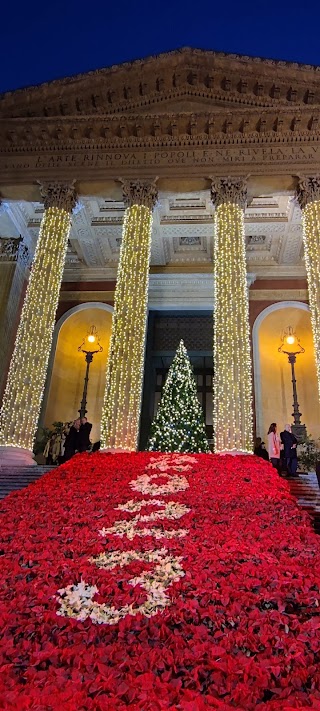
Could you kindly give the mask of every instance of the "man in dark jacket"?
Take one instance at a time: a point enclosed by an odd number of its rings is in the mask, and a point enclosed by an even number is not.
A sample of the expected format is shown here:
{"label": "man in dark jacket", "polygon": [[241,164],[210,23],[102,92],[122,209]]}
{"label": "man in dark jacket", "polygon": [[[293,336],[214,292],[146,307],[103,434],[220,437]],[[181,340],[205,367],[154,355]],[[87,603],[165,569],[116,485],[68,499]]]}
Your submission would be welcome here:
{"label": "man in dark jacket", "polygon": [[90,437],[90,433],[92,428],[92,424],[88,422],[86,417],[81,417],[81,423],[79,433],[79,442],[78,451],[83,452],[87,451],[91,447]]}
{"label": "man in dark jacket", "polygon": [[280,438],[283,445],[283,455],[287,470],[289,476],[293,477],[297,476],[296,474],[298,462],[297,457],[297,446],[298,442],[291,430],[291,424],[286,424],[283,432],[280,433]]}
{"label": "man in dark jacket", "polygon": [[68,434],[66,435],[65,444],[64,461],[68,461],[72,457],[74,456],[75,452],[79,450],[80,422],[80,417],[73,422],[73,424],[69,430]]}

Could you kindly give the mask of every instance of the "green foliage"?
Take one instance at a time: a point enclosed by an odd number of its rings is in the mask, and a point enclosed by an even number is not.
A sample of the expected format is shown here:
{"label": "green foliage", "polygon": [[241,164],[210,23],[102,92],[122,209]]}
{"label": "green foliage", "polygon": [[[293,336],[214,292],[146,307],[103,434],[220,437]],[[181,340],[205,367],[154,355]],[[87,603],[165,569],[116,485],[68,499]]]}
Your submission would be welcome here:
{"label": "green foliage", "polygon": [[308,435],[306,439],[303,443],[299,445],[298,450],[298,457],[299,467],[301,470],[306,472],[315,471],[316,465],[320,460],[320,455],[319,440],[314,440]]}
{"label": "green foliage", "polygon": [[47,442],[51,437],[54,433],[55,430],[47,428],[39,428],[36,441],[34,445],[33,452],[35,455],[42,454],[45,448]]}
{"label": "green foliage", "polygon": [[152,451],[175,452],[210,452],[206,436],[202,409],[197,397],[196,385],[190,361],[184,344],[181,340],[167,377],[158,410],[152,425],[150,436],[147,448]]}
{"label": "green foliage", "polygon": [[53,433],[58,434],[62,434],[62,432],[65,427],[66,423],[65,423],[61,421],[57,421],[53,423]]}
{"label": "green foliage", "polygon": [[58,421],[53,423],[52,428],[39,428],[36,441],[34,446],[33,451],[35,455],[42,454],[48,441],[52,435],[57,434],[61,434],[65,426],[65,423]]}

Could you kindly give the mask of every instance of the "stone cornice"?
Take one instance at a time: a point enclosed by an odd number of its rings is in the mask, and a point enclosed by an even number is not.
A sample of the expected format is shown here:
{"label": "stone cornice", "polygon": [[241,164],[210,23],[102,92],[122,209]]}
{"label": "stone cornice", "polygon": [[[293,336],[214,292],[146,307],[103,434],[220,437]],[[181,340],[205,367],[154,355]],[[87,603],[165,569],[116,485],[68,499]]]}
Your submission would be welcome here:
{"label": "stone cornice", "polygon": [[116,73],[120,70],[131,70],[135,67],[140,67],[167,59],[178,57],[206,57],[209,59],[234,60],[241,62],[245,65],[249,64],[276,67],[284,71],[289,70],[305,72],[320,72],[320,66],[270,58],[256,57],[234,53],[228,53],[220,51],[189,47],[185,46],[180,48],[134,60],[110,66],[111,67],[100,68],[43,83],[39,85],[34,85],[11,91],[0,94],[0,98],[24,93],[33,89],[38,89],[46,87],[67,85],[73,81],[78,81],[84,78],[89,78],[100,77],[106,74]]}
{"label": "stone cornice", "polygon": [[280,104],[312,104],[320,101],[319,67],[276,60],[272,60],[186,48],[172,52],[63,79],[7,93],[0,96],[0,113],[4,116],[53,116],[95,113],[101,111],[105,114],[130,111],[134,106],[138,110],[154,103],[167,101],[174,93],[188,90],[190,94],[233,103],[260,106],[276,106]]}
{"label": "stone cornice", "polygon": [[123,148],[147,145],[162,146],[189,142],[214,143],[277,141],[319,136],[320,116],[320,106],[312,107],[291,107],[280,110],[271,109],[237,110],[232,113],[225,108],[214,111],[197,113],[175,112],[152,115],[105,116],[100,115],[83,117],[29,118],[0,119],[0,150],[7,152],[22,150],[30,152],[53,146],[58,150],[71,147],[90,148],[101,146]]}

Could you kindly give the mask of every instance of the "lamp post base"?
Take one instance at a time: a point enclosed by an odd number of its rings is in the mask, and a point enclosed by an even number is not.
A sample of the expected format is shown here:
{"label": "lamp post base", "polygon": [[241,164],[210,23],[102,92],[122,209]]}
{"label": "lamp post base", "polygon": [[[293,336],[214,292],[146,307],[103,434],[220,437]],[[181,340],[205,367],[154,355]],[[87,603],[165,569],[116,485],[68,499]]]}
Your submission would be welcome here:
{"label": "lamp post base", "polygon": [[294,434],[298,441],[298,443],[300,443],[306,440],[307,436],[306,424],[295,424],[291,426],[291,430],[293,434]]}
{"label": "lamp post base", "polygon": [[0,448],[0,469],[6,467],[16,467],[37,466],[37,463],[34,458],[33,454],[30,450],[23,448],[11,446],[1,445]]}

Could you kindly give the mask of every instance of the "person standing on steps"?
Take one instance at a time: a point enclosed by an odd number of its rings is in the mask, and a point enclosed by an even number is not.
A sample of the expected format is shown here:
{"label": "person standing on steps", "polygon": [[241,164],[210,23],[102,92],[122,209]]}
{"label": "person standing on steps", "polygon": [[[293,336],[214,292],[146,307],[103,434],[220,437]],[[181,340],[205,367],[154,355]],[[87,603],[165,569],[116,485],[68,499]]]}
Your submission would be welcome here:
{"label": "person standing on steps", "polygon": [[80,422],[79,439],[78,451],[83,452],[88,451],[91,445],[90,438],[90,433],[92,428],[92,424],[88,422],[87,417],[82,417]]}
{"label": "person standing on steps", "polygon": [[65,444],[64,461],[67,461],[73,457],[76,451],[79,451],[79,447],[80,425],[81,425],[80,418],[77,418],[73,423],[67,435],[65,440]]}
{"label": "person standing on steps", "polygon": [[257,437],[255,441],[255,445],[254,452],[255,455],[264,459],[269,462],[269,456],[267,451],[265,447],[265,443],[263,442],[262,441],[261,437]]}
{"label": "person standing on steps", "polygon": [[290,424],[285,424],[284,431],[280,433],[280,437],[283,445],[283,455],[287,470],[288,477],[294,477],[298,476],[296,472],[297,472],[298,459],[297,458],[297,448],[298,440],[292,432]]}
{"label": "person standing on steps", "polygon": [[277,432],[277,423],[271,423],[268,433],[268,452],[270,461],[273,466],[278,472],[280,475],[280,451],[281,443],[280,438]]}

